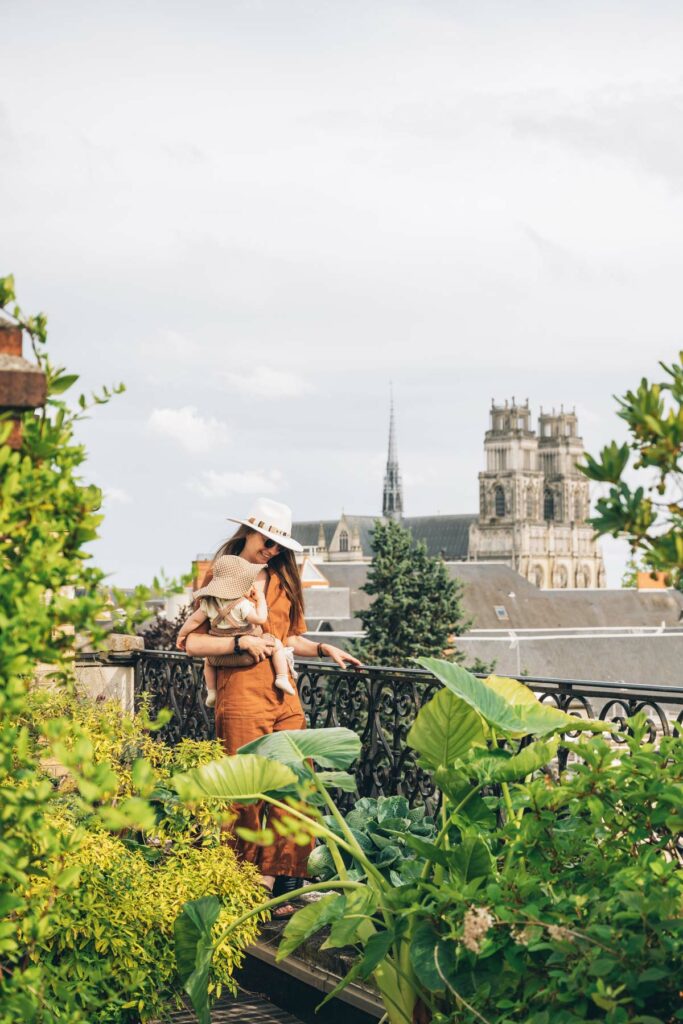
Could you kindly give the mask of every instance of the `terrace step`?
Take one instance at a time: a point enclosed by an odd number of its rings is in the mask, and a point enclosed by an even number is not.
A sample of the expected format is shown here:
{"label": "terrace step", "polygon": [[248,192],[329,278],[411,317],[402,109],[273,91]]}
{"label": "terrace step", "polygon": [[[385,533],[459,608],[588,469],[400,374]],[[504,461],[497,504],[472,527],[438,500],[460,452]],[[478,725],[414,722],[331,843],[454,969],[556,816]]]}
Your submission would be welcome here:
{"label": "terrace step", "polygon": [[[240,990],[237,996],[225,995],[212,1007],[211,1020],[212,1024],[301,1024],[300,1020],[262,996],[245,990]],[[174,1024],[196,1024],[197,1018],[191,1009],[177,1011],[169,1016],[169,1020]]]}

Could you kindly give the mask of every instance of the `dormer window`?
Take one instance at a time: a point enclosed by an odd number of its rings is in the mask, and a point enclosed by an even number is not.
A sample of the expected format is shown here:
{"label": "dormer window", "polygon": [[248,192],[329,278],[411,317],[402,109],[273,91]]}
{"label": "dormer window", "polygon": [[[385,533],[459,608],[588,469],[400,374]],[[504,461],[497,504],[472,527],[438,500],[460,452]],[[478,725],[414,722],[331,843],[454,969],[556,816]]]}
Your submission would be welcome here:
{"label": "dormer window", "polygon": [[340,552],[348,552],[349,548],[349,536],[346,530],[341,530],[339,537],[339,548]]}

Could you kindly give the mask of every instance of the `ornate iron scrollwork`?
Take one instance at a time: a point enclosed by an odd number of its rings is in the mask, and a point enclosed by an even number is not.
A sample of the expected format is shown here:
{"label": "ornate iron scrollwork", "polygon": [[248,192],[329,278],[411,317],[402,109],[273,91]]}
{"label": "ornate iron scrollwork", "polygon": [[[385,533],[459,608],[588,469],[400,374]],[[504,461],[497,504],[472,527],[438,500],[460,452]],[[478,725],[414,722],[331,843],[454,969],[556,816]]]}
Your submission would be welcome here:
{"label": "ornate iron scrollwork", "polygon": [[[322,663],[303,661],[299,664],[299,695],[310,728],[345,726],[358,734],[363,748],[356,771],[359,794],[368,796],[402,794],[413,804],[424,804],[433,812],[439,799],[430,777],[421,770],[405,738],[419,710],[441,685],[433,676],[422,670],[371,668],[353,671]],[[643,709],[648,715],[650,741],[683,729],[683,688],[653,687],[526,677],[519,679],[535,691],[540,699],[570,714],[616,723],[621,731],[626,730],[628,718]],[[147,694],[153,715],[165,706],[173,712],[172,721],[157,734],[165,742],[175,743],[184,737],[203,740],[214,736],[213,714],[205,708],[202,663],[179,653],[146,651],[139,653],[135,671],[135,688],[137,704]],[[567,751],[560,748],[559,768],[566,766]],[[349,794],[339,795],[342,806],[354,802]]]}

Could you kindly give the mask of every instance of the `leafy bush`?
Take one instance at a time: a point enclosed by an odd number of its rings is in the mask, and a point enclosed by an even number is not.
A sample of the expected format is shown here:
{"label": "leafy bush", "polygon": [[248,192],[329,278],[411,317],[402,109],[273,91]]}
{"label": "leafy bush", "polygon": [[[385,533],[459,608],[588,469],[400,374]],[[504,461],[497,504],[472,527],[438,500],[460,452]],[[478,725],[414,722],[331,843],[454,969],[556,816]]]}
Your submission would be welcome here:
{"label": "leafy bush", "polygon": [[[36,877],[28,888],[18,890],[30,912],[20,916],[18,938],[42,973],[42,997],[47,1004],[65,1005],[75,1020],[93,1020],[93,1007],[101,1024],[145,1020],[160,1014],[180,991],[173,953],[173,924],[185,901],[217,894],[221,906],[216,926],[224,926],[263,898],[255,867],[238,863],[221,827],[228,805],[194,811],[181,804],[176,793],[167,786],[172,773],[207,764],[223,752],[219,742],[185,741],[173,748],[153,741],[143,715],[133,718],[124,714],[116,703],[75,699],[63,691],[35,690],[28,695],[22,717],[29,743],[40,749],[44,717],[66,723],[64,750],[80,745],[96,771],[107,771],[103,812],[144,791],[151,811],[144,830],[125,828],[112,836],[94,807],[82,799],[75,778],[69,773],[46,782],[54,791],[46,811],[46,826],[62,835],[65,848],[60,861],[61,877],[75,884],[62,888],[49,878]],[[241,950],[256,938],[256,919],[241,927],[236,942],[224,945],[213,966],[217,990],[226,985],[233,991],[232,970],[242,957]],[[30,943],[32,921],[46,919],[38,944]],[[54,762],[42,766],[54,770]]]}
{"label": "leafy bush", "polygon": [[[586,454],[584,464],[578,468],[589,478],[609,486],[608,493],[598,499],[596,516],[589,520],[598,534],[627,538],[633,555],[639,554],[648,569],[667,572],[674,586],[681,586],[683,574],[683,498],[680,485],[683,468],[683,352],[679,352],[678,360],[669,365],[660,363],[665,379],[651,383],[643,377],[637,389],[617,399],[619,407],[618,416],[626,423],[630,437],[628,442],[619,446],[615,440],[602,449],[598,458]],[[625,479],[632,474],[636,483],[635,487]]]}
{"label": "leafy bush", "polygon": [[[295,837],[315,836],[324,844],[336,876],[315,885],[325,896],[301,909],[285,927],[277,958],[289,955],[309,936],[329,925],[325,947],[356,945],[357,960],[327,1000],[354,979],[375,978],[391,1024],[431,1018],[438,1024],[544,1024],[589,1022],[662,1024],[681,1019],[680,979],[683,962],[683,876],[678,842],[683,826],[683,737],[664,738],[658,749],[645,740],[648,729],[644,714],[630,721],[631,736],[562,740],[573,749],[570,766],[558,779],[549,768],[563,734],[614,732],[615,726],[575,718],[540,702],[523,683],[494,676],[483,682],[452,662],[420,659],[445,684],[419,712],[407,739],[443,794],[439,828],[435,838],[405,831],[402,838],[417,860],[406,876],[381,870],[369,836],[379,834],[379,805],[360,804],[361,815],[343,817],[327,789],[347,785],[346,773],[360,750],[360,740],[347,729],[312,730],[258,738],[232,757],[177,777],[173,785],[184,799],[213,801],[261,796],[284,811],[279,825]],[[192,994],[201,1022],[208,1021],[206,978],[194,972]],[[182,971],[192,972],[190,938],[180,957]],[[188,904],[177,924],[187,935]],[[264,831],[250,837],[267,845],[273,838]],[[292,893],[265,903],[268,909],[292,897]],[[393,805],[400,821],[406,807]]]}
{"label": "leafy bush", "polygon": [[158,614],[147,624],[138,629],[138,635],[143,637],[146,650],[176,650],[176,640],[179,632],[185,620],[192,612],[192,608],[189,604],[180,610],[174,619],[170,619]]}
{"label": "leafy bush", "polygon": [[[63,862],[63,871],[78,872],[78,885],[56,897],[50,880],[36,880],[30,895],[34,914],[50,910],[50,920],[33,955],[39,960],[45,981],[42,996],[49,1005],[56,998],[82,1014],[82,1020],[111,1024],[147,1020],[164,1012],[179,988],[173,952],[173,924],[185,901],[216,893],[222,906],[216,927],[223,927],[263,899],[254,869],[239,865],[232,851],[224,844],[210,848],[172,847],[151,860],[142,844],[136,847],[100,829],[83,833]],[[235,992],[232,970],[242,960],[242,949],[254,941],[258,928],[255,917],[238,928],[237,943],[225,944],[214,961],[214,977],[219,990],[223,985]],[[50,821],[69,838],[78,828],[72,816],[62,811]],[[95,1018],[91,1008],[98,1007]]]}
{"label": "leafy bush", "polygon": [[[409,808],[408,800],[401,796],[361,798],[346,816],[346,822],[368,859],[396,886],[418,878],[422,865],[411,845],[412,837],[435,839],[436,831],[432,817],[427,815],[424,807]],[[337,876],[337,872],[332,855],[327,845],[319,845],[312,851],[308,864],[308,870],[311,875],[324,881]],[[344,856],[348,877],[352,879],[366,877],[363,866],[353,862],[352,856],[346,852]],[[343,838],[343,834],[334,816],[328,815],[321,820],[336,835]]]}

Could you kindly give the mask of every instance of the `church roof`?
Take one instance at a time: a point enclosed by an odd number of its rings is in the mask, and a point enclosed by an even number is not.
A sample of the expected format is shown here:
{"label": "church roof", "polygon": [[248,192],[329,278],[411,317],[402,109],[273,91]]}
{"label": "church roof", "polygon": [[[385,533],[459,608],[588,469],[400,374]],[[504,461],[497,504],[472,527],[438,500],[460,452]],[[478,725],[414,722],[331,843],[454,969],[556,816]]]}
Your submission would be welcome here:
{"label": "church roof", "polygon": [[470,525],[477,520],[477,516],[472,514],[462,514],[458,515],[443,515],[412,517],[404,517],[400,523],[410,530],[415,541],[424,541],[429,555],[433,556],[442,555],[447,561],[455,561],[468,558]]}
{"label": "church roof", "polygon": [[310,547],[317,546],[318,542],[320,526],[322,525],[325,537],[326,543],[329,546],[339,520],[326,520],[302,521],[294,522],[292,528],[292,536],[305,547]]}

